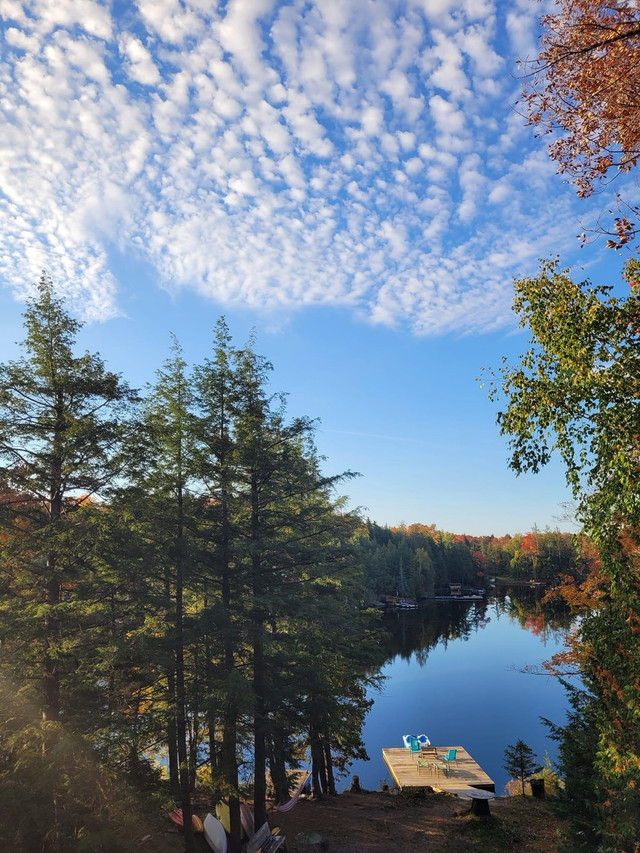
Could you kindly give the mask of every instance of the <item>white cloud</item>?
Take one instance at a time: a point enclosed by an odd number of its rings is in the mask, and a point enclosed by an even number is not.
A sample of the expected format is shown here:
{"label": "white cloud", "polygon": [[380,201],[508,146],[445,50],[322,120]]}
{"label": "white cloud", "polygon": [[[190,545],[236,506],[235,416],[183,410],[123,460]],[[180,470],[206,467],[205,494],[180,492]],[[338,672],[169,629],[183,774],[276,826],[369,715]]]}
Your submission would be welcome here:
{"label": "white cloud", "polygon": [[0,0],[5,17],[5,50],[0,59],[0,279],[19,291],[46,266],[88,317],[105,318],[118,312],[118,292],[109,261],[112,248],[150,263],[164,288],[188,288],[217,301],[285,311],[317,304],[343,305],[374,322],[405,325],[420,334],[491,329],[509,321],[511,273],[558,247],[559,233],[576,233],[569,191],[558,200],[558,180],[543,148],[506,103],[516,89],[499,35],[507,31],[514,45],[530,38],[532,12],[520,28],[512,3],[477,0],[353,0],[231,0],[221,11],[204,0],[140,0],[123,14],[100,0]]}
{"label": "white cloud", "polygon": [[436,128],[443,133],[448,134],[458,134],[462,132],[465,126],[465,117],[463,111],[459,108],[439,95],[434,95],[429,101],[429,105],[432,113]]}
{"label": "white cloud", "polygon": [[462,34],[461,41],[464,52],[471,57],[476,72],[483,77],[494,75],[498,73],[504,64],[504,60],[493,50],[490,42],[491,34],[486,26],[474,26]]}
{"label": "white cloud", "polygon": [[112,25],[109,11],[107,5],[96,0],[36,0],[31,11],[38,33],[49,33],[58,28],[68,28],[79,27],[88,34],[104,40],[109,39],[112,35]]}
{"label": "white cloud", "polygon": [[136,0],[136,6],[144,25],[153,35],[157,35],[166,45],[182,46],[187,38],[198,38],[205,29],[204,21],[197,12],[182,5],[179,0]]}
{"label": "white cloud", "polygon": [[413,87],[406,75],[402,73],[399,69],[395,68],[390,71],[387,77],[381,84],[381,90],[390,96],[396,107],[402,109],[413,93]]}
{"label": "white cloud", "polygon": [[507,180],[502,179],[496,182],[495,182],[488,196],[488,201],[492,204],[500,204],[509,198],[512,193],[512,188],[510,184]]}
{"label": "white cloud", "polygon": [[463,56],[453,38],[440,31],[434,31],[433,36],[435,44],[432,50],[433,55],[439,63],[430,75],[430,81],[435,88],[443,90],[456,98],[464,97],[469,95],[469,84],[463,65]]}
{"label": "white cloud", "polygon": [[414,0],[415,5],[429,18],[435,21],[440,21],[449,12],[459,5],[458,0]]}
{"label": "white cloud", "polygon": [[383,126],[383,112],[379,107],[372,105],[365,105],[361,115],[361,124],[365,133],[370,136],[375,136],[380,132]]}
{"label": "white cloud", "polygon": [[511,9],[507,12],[505,24],[510,42],[510,49],[509,54],[512,62],[519,58],[524,61],[536,58],[539,51],[535,37],[535,30],[538,10],[534,9],[527,0],[518,0]]}
{"label": "white cloud", "polygon": [[260,58],[265,46],[264,42],[260,34],[259,19],[272,9],[274,4],[273,0],[229,0],[224,18],[219,22],[218,31],[222,46],[233,55],[235,61],[242,70],[253,76],[259,75],[261,66]]}
{"label": "white cloud", "polygon": [[5,39],[8,45],[18,48],[19,50],[33,52],[38,49],[39,43],[37,37],[27,34],[21,30],[14,27],[9,27],[5,32]]}
{"label": "white cloud", "polygon": [[156,84],[160,81],[160,74],[149,52],[139,39],[129,35],[119,38],[119,44],[120,50],[125,59],[125,65],[132,80],[147,86],[152,86]]}

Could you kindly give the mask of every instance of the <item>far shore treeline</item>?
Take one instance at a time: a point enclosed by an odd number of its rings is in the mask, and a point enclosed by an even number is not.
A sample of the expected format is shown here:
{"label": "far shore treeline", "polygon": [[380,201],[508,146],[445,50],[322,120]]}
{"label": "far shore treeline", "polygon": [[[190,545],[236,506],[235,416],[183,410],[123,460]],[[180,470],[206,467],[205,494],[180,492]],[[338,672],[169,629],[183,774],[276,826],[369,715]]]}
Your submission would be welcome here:
{"label": "far shore treeline", "polygon": [[497,576],[514,581],[537,581],[553,585],[567,579],[582,581],[597,562],[595,550],[587,537],[553,530],[540,531],[535,528],[529,533],[501,536],[470,536],[439,531],[434,525],[414,524],[395,527],[384,527],[367,520],[355,533],[355,541],[365,572],[365,582],[373,597],[385,595],[399,595],[418,600],[449,591],[448,584],[462,584],[470,588],[483,587],[487,578]]}

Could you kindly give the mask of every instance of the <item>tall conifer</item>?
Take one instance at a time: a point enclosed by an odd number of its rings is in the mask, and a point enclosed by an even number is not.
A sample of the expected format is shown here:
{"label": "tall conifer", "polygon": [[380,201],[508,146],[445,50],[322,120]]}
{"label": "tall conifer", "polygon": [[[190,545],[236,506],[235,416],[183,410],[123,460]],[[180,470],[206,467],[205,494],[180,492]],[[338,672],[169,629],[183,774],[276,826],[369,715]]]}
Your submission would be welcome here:
{"label": "tall conifer", "polygon": [[169,754],[170,781],[175,791],[177,785],[183,813],[186,851],[194,849],[192,825],[191,780],[187,734],[189,710],[187,659],[190,642],[186,626],[188,604],[194,597],[192,528],[195,503],[189,489],[193,476],[193,393],[191,380],[178,342],[174,338],[171,354],[157,374],[157,380],[145,403],[144,415],[133,455],[137,469],[130,494],[122,496],[124,500],[140,502],[141,533],[153,561],[157,590],[161,575],[163,606],[167,616],[165,631],[160,630],[164,647],[163,663],[165,667],[168,705],[166,738]]}
{"label": "tall conifer", "polygon": [[[3,566],[7,588],[3,618],[15,618],[22,649],[29,640],[37,651],[34,659],[23,659],[23,673],[30,678],[36,676],[43,719],[56,721],[64,710],[68,718],[75,709],[68,679],[78,660],[77,644],[84,624],[99,622],[88,613],[98,596],[91,593],[98,526],[95,505],[118,470],[118,451],[127,406],[135,397],[121,378],[107,371],[98,354],[75,355],[76,335],[82,324],[72,318],[55,292],[50,278],[43,274],[24,314],[27,335],[22,345],[25,354],[18,360],[0,366],[0,476],[4,494],[0,518],[4,531]],[[18,608],[10,615],[13,602]]]}

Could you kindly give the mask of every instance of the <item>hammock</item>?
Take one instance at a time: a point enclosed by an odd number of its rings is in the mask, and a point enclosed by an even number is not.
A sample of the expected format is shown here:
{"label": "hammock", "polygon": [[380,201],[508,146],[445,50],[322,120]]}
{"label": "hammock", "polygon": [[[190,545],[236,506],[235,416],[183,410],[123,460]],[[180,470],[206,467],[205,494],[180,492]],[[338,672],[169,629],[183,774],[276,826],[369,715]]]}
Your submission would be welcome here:
{"label": "hammock", "polygon": [[286,803],[273,808],[274,811],[287,812],[295,805],[308,783],[311,773],[307,772],[302,781],[290,799]]}

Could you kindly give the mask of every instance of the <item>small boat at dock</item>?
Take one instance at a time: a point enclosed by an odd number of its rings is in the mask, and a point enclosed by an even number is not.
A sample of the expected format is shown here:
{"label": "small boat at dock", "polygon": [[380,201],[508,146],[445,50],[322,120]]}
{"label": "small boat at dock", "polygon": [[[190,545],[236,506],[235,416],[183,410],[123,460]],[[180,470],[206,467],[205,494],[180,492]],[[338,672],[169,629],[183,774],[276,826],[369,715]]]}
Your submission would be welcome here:
{"label": "small boat at dock", "polygon": [[442,591],[432,596],[425,597],[425,600],[434,601],[480,601],[484,599],[485,594],[485,590],[481,588],[476,588],[464,587],[458,583],[450,583],[448,592]]}
{"label": "small boat at dock", "polygon": [[416,602],[406,598],[397,596],[382,596],[376,606],[377,606],[384,610],[416,610],[419,606]]}

